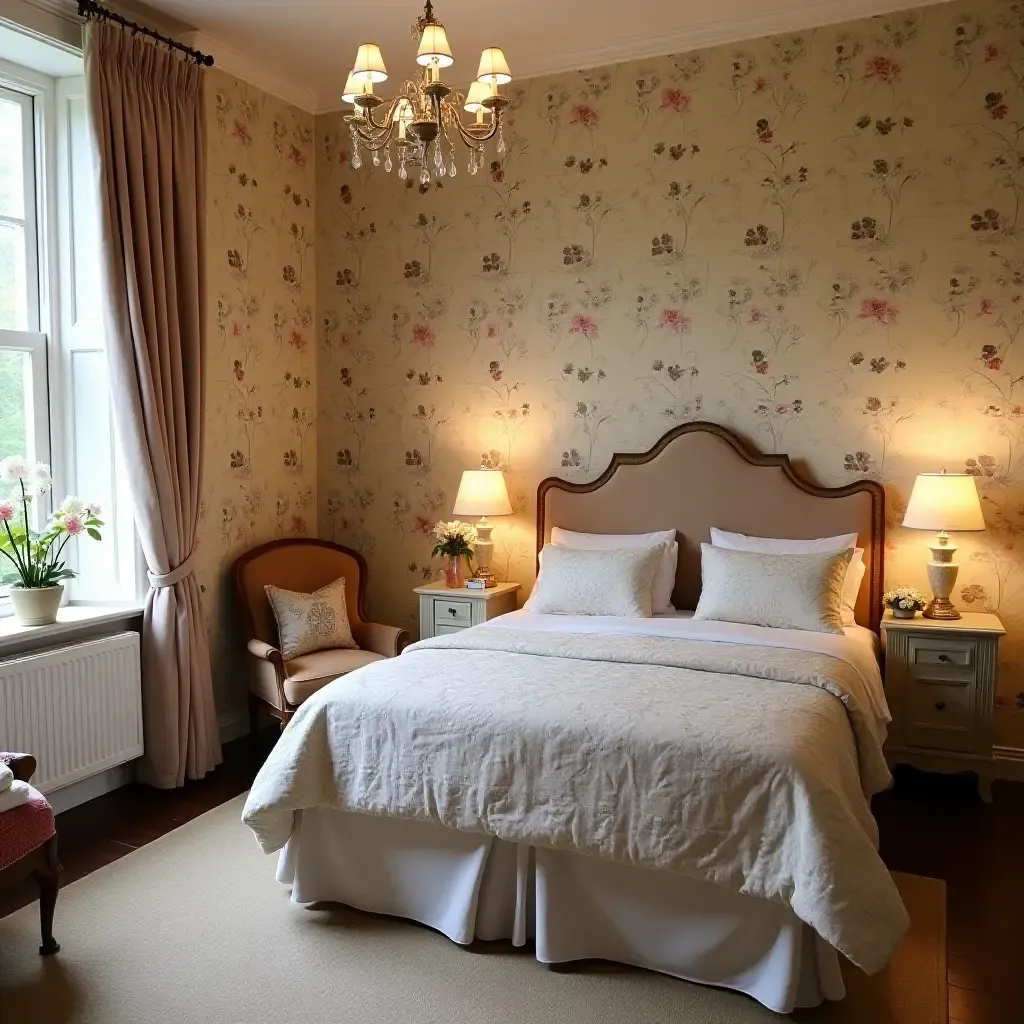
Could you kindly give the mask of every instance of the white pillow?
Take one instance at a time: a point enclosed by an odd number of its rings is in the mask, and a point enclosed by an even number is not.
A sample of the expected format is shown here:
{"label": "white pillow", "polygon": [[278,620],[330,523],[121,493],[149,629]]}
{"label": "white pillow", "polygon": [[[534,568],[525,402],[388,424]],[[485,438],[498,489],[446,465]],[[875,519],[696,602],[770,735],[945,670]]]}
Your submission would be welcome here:
{"label": "white pillow", "polygon": [[652,617],[652,584],[663,554],[662,547],[603,550],[580,550],[549,544],[542,549],[543,572],[539,574],[530,602],[531,611],[544,614],[597,615],[628,617]]}
{"label": "white pillow", "polygon": [[842,618],[844,626],[856,626],[855,607],[866,570],[863,559],[864,549],[855,546],[859,535],[854,533],[810,540],[800,540],[756,537],[711,528],[712,544],[717,547],[743,551],[778,554],[803,554],[833,552],[852,547],[854,552],[848,567],[843,590]]}
{"label": "white pillow", "polygon": [[840,634],[844,633],[841,615],[842,587],[852,550],[795,555],[746,552],[702,543],[702,592],[693,618],[725,621],[770,627]]}
{"label": "white pillow", "polygon": [[550,540],[552,544],[580,550],[605,550],[637,548],[664,545],[664,553],[653,583],[652,606],[654,614],[672,613],[675,609],[670,601],[675,584],[678,555],[678,544],[675,530],[658,531],[644,534],[613,535],[575,532],[555,527],[551,532]]}

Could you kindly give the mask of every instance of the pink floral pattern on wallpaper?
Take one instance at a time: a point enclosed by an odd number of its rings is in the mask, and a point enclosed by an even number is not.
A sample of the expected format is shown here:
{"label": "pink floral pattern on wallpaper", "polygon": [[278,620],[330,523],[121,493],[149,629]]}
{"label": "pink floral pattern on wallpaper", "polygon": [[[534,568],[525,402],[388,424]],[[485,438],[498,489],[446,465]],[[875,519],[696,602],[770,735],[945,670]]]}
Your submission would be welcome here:
{"label": "pink floral pattern on wallpaper", "polygon": [[227,572],[235,557],[252,546],[280,536],[316,534],[317,410],[315,295],[315,154],[313,117],[221,73],[212,71],[207,78],[208,128],[208,278],[210,317],[207,365],[207,429],[201,551],[201,579],[214,650],[219,703],[224,707],[238,706],[248,670],[234,630],[222,628],[224,605],[232,601]]}
{"label": "pink floral pattern on wallpaper", "polygon": [[1001,0],[963,1],[843,25],[513,85],[505,159],[489,158],[482,173],[418,188],[368,167],[353,173],[337,115],[318,118],[321,529],[360,548],[370,560],[374,615],[414,623],[411,586],[435,575],[424,526],[450,511],[461,470],[480,464],[505,469],[517,514],[497,523],[495,564],[504,576],[530,583],[533,576],[533,494],[545,474],[592,479],[616,450],[643,450],[673,424],[700,417],[728,424],[765,450],[791,453],[819,481],[838,485],[865,475],[885,483],[889,499],[888,582],[924,585],[925,537],[898,528],[915,473],[945,465],[977,476],[990,530],[961,538],[959,600],[966,607],[998,611],[1009,627],[1000,678],[997,741],[1024,747],[1024,680],[1024,255],[1024,5]]}

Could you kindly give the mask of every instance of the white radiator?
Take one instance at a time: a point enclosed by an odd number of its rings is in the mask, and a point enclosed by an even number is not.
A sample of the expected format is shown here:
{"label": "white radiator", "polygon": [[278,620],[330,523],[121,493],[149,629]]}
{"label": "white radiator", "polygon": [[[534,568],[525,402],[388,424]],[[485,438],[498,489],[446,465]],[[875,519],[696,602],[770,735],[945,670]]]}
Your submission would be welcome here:
{"label": "white radiator", "polygon": [[0,750],[32,753],[39,763],[32,785],[47,793],[142,755],[143,750],[139,634],[127,632],[103,638],[16,656],[0,661]]}

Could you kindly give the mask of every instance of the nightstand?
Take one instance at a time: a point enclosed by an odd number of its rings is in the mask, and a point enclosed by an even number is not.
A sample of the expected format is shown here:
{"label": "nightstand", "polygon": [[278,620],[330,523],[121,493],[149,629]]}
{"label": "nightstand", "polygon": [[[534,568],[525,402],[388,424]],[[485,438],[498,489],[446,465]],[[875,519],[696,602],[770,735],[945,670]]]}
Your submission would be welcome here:
{"label": "nightstand", "polygon": [[897,619],[887,610],[881,624],[885,642],[885,689],[893,719],[885,751],[890,764],[906,763],[928,771],[947,772],[973,771],[978,777],[981,798],[990,803],[993,766],[992,733],[999,639],[1006,633],[996,614],[965,612],[959,620]]}
{"label": "nightstand", "polygon": [[451,589],[441,585],[427,585],[416,588],[414,592],[419,596],[420,622],[420,639],[451,633],[479,624],[516,609],[518,592],[522,586],[517,583],[500,583],[493,588],[482,590],[461,588]]}

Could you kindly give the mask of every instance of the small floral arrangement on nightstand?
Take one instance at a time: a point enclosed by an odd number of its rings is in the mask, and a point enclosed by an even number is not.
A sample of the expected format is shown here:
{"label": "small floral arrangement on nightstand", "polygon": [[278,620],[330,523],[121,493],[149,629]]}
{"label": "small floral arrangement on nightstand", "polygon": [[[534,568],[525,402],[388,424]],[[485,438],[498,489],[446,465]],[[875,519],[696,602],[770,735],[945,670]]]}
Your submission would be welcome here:
{"label": "small floral arrangement on nightstand", "polygon": [[927,603],[925,595],[914,587],[898,587],[883,594],[883,602],[892,612],[895,618],[913,618],[919,610],[923,609]]}
{"label": "small floral arrangement on nightstand", "polygon": [[470,560],[474,553],[473,544],[478,540],[478,530],[471,524],[456,520],[448,522],[440,521],[433,527],[433,534],[437,541],[432,552],[432,557],[442,556],[446,559],[445,572],[446,583],[449,588],[462,588],[462,579],[460,572],[462,559]]}

